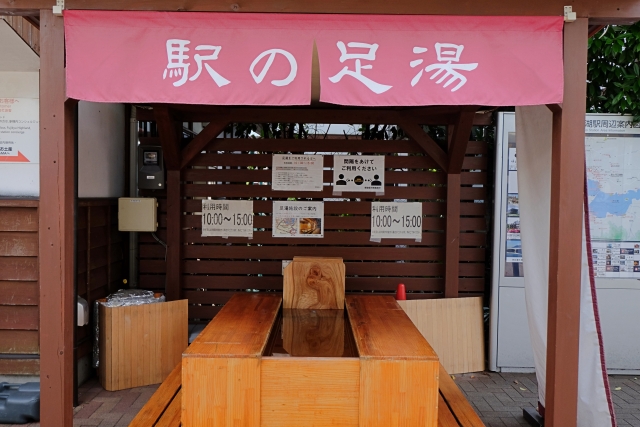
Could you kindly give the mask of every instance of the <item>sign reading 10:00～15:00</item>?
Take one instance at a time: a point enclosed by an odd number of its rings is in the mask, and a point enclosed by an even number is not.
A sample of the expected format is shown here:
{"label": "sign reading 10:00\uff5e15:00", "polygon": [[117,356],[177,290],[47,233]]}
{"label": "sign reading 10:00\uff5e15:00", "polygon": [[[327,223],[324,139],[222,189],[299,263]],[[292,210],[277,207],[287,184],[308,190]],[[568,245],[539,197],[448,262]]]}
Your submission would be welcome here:
{"label": "sign reading 10:00\uff5e15:00", "polygon": [[253,237],[253,201],[224,200],[202,200],[202,236],[237,237]]}

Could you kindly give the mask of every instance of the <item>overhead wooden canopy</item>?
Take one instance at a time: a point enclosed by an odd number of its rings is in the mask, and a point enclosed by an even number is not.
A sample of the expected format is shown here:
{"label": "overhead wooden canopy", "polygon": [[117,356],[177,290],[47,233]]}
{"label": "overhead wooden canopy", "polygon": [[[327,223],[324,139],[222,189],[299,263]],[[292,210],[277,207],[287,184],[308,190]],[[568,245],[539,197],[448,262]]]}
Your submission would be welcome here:
{"label": "overhead wooden canopy", "polygon": [[[428,15],[511,16],[561,16],[566,5],[572,6],[578,17],[589,18],[592,24],[631,23],[640,20],[640,2],[636,0],[545,0],[533,1],[527,0],[455,1],[425,0],[399,0],[392,2],[384,0],[373,0],[365,2],[361,0],[327,0],[320,2],[311,2],[296,0],[267,1],[263,0],[159,0],[155,1],[141,0],[65,0],[65,9],[135,10],[245,12],[288,13],[343,13]],[[0,13],[7,14],[38,15],[40,9],[50,9],[56,4],[56,0],[0,0]]]}

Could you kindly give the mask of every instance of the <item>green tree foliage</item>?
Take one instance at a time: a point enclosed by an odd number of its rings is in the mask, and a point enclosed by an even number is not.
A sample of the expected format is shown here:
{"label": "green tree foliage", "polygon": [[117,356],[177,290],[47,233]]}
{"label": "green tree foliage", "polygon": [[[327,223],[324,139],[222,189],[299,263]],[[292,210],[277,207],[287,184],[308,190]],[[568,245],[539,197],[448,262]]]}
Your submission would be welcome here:
{"label": "green tree foliage", "polygon": [[595,113],[611,113],[628,114],[640,118],[640,22],[630,26],[607,26],[589,40],[587,102],[587,111]]}

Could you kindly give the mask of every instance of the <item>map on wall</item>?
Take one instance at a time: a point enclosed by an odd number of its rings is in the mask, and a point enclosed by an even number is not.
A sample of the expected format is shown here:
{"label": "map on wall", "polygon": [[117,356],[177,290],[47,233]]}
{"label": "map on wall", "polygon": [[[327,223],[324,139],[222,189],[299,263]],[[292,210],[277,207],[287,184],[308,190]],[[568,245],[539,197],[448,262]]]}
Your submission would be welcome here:
{"label": "map on wall", "polygon": [[640,278],[640,124],[632,122],[632,118],[609,115],[587,115],[586,124],[586,159],[589,214],[595,274],[600,277],[619,277]]}

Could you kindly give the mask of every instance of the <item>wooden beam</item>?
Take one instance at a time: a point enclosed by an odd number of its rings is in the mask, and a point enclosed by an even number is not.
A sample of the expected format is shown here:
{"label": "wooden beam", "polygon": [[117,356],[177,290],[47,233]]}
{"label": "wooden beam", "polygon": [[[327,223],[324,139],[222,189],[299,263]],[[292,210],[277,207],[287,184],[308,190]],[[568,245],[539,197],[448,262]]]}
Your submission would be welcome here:
{"label": "wooden beam", "polygon": [[548,316],[545,415],[545,427],[575,427],[577,423],[578,379],[582,258],[582,235],[584,192],[585,135],[584,122],[586,102],[588,19],[579,19],[572,23],[565,24],[564,35],[564,94],[562,112],[554,111],[553,124],[550,230]]}
{"label": "wooden beam", "polygon": [[167,170],[179,170],[181,163],[180,141],[182,135],[178,131],[178,122],[173,118],[172,113],[166,105],[156,105],[153,110],[163,151],[164,160]]}
{"label": "wooden beam", "polygon": [[460,216],[461,204],[460,200],[461,192],[461,175],[459,174],[447,174],[447,200],[445,253],[445,298],[457,298],[459,295],[459,272],[460,250]]}
{"label": "wooden beam", "polygon": [[224,118],[219,118],[214,121],[210,122],[181,152],[181,162],[180,169],[184,169],[197,155],[203,151],[205,147],[219,135],[226,128],[229,123],[228,119]]}
{"label": "wooden beam", "polygon": [[[173,118],[181,122],[208,122],[213,121],[222,116],[226,116],[231,123],[312,123],[338,124],[369,124],[373,123],[395,125],[403,118],[407,120],[412,120],[424,125],[454,125],[461,107],[453,106],[421,107],[417,108],[393,109],[361,108],[357,109],[336,107],[338,108],[288,107],[227,107],[196,105],[172,105],[170,107]],[[491,124],[491,114],[486,112],[478,112],[474,117],[474,126],[485,126]],[[155,121],[154,111],[144,109],[137,109],[137,118],[141,121]]]}
{"label": "wooden beam", "polygon": [[477,107],[472,107],[466,108],[459,114],[452,136],[449,147],[449,153],[448,174],[460,174],[467,149],[476,112]]}
{"label": "wooden beam", "polygon": [[[139,10],[229,12],[302,13],[382,14],[481,16],[562,16],[566,0],[541,0],[533,2],[529,0],[454,1],[426,0],[399,0],[392,2],[384,0],[376,0],[365,2],[358,0],[327,0],[320,2],[307,2],[296,0],[248,0],[238,3],[233,3],[226,0],[159,0],[151,2],[147,0],[65,0],[65,9],[124,10]],[[640,4],[635,0],[572,0],[573,9],[579,17],[596,18],[614,24],[616,20],[633,18],[640,19]],[[21,11],[25,13],[35,9],[50,9],[56,4],[55,0],[0,0],[0,8],[9,11]]]}
{"label": "wooden beam", "polygon": [[71,426],[73,414],[74,344],[73,340],[75,301],[74,279],[75,273],[74,257],[75,141],[75,120],[76,102],[72,100],[66,101],[64,59],[64,29],[62,17],[55,17],[50,9],[41,11],[40,98],[40,195],[39,218],[39,260],[40,308],[40,354],[41,426],[46,427]]}
{"label": "wooden beam", "polygon": [[562,111],[562,105],[560,104],[546,104],[547,108],[553,113],[561,113]]}
{"label": "wooden beam", "polygon": [[428,155],[446,172],[448,171],[448,159],[447,155],[434,140],[430,137],[428,135],[417,122],[412,122],[407,120],[403,120],[399,123],[401,127],[407,135],[421,147],[424,152]]}
{"label": "wooden beam", "polygon": [[181,293],[181,221],[182,217],[181,204],[181,175],[180,170],[167,170],[167,240],[166,269],[166,282],[165,291],[167,300],[172,301],[180,299]]}

